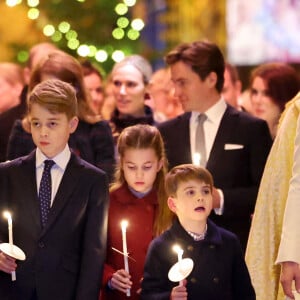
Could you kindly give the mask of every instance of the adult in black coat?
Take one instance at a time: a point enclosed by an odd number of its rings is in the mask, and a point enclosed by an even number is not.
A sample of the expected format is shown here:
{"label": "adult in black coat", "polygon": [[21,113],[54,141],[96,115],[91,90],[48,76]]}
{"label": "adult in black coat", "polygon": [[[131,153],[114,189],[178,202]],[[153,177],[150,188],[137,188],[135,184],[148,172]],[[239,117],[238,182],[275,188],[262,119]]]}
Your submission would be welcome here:
{"label": "adult in black coat", "polygon": [[164,139],[170,167],[185,163],[197,162],[193,159],[196,152],[195,147],[197,120],[200,113],[205,113],[208,119],[204,122],[205,144],[207,159],[204,165],[213,175],[215,188],[213,192],[215,209],[212,213],[211,217],[217,224],[237,234],[245,251],[251,220],[251,216],[254,210],[259,185],[264,167],[272,142],[268,127],[265,121],[253,117],[226,104],[221,95],[224,78],[224,57],[217,46],[211,42],[197,42],[181,44],[166,56],[166,61],[170,66],[172,79],[175,85],[175,94],[179,99],[186,113],[174,119],[161,123],[158,127]]}

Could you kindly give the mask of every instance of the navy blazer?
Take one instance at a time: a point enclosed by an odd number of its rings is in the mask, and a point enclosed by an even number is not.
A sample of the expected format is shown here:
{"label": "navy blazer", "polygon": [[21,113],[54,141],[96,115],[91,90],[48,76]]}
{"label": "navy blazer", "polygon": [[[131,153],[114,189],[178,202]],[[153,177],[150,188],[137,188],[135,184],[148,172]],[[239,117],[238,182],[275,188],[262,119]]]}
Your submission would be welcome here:
{"label": "navy blazer", "polygon": [[[272,144],[272,141],[266,121],[251,116],[247,113],[239,111],[230,106],[227,106],[216,135],[206,167],[212,173],[215,187],[221,189],[224,194],[225,204],[223,216],[217,216],[212,212],[211,217],[218,225],[234,232],[240,239],[244,250],[245,249],[250,228],[251,216],[254,210],[258,190],[265,163]],[[191,113],[185,113],[181,115],[158,125],[160,131],[165,143],[168,161],[171,168],[177,165],[187,163],[192,163],[190,143],[190,137],[189,122]],[[225,149],[227,144],[241,145],[240,149],[235,149],[229,150]]]}
{"label": "navy blazer", "polygon": [[[114,143],[111,128],[107,121],[101,121],[94,123],[88,123],[80,119],[78,126],[75,132],[71,134],[68,143],[71,149],[84,160],[105,171],[110,181],[111,181],[114,173],[115,162],[114,155]],[[30,133],[26,132],[23,128],[21,120],[16,120],[12,129],[9,140],[7,152],[7,159],[10,160],[29,154],[36,147],[33,141]]]}
{"label": "navy blazer", "polygon": [[[108,200],[108,184],[106,175],[102,171],[86,162],[72,153],[50,211],[47,224],[43,229],[41,225],[36,180],[35,150],[29,155],[10,162],[0,164],[0,211],[7,209],[11,211],[13,219],[14,244],[21,248],[26,254],[26,260],[17,262],[18,266],[16,272],[17,280],[12,283],[10,275],[0,271],[0,300],[31,300],[35,292],[38,299],[51,300],[98,299],[101,280],[106,251]],[[0,242],[7,242],[7,221],[0,217]]]}
{"label": "navy blazer", "polygon": [[208,220],[207,234],[204,240],[200,241],[194,241],[192,237],[186,232],[176,219],[171,228],[165,232],[159,237],[153,240],[149,246],[144,269],[144,277],[142,283],[142,287],[141,300],[169,300],[172,289],[179,283],[171,282],[168,278],[168,273],[170,269],[177,261],[177,256],[173,249],[174,244],[180,245],[184,252],[182,258],[192,258],[194,265],[192,272],[187,278],[187,284],[186,286],[188,295],[187,299],[196,300],[255,300],[255,293],[250,278],[237,237],[233,234],[217,226],[212,222]]}

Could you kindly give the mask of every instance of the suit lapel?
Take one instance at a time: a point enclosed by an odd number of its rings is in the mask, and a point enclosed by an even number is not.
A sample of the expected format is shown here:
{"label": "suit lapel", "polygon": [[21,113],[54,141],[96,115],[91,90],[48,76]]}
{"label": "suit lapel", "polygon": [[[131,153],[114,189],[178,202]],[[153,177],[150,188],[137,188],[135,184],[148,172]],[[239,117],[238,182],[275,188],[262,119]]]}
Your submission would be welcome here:
{"label": "suit lapel", "polygon": [[181,117],[182,117],[182,122],[180,121],[178,122],[179,126],[174,130],[174,134],[178,137],[178,145],[177,149],[173,149],[172,151],[178,151],[178,152],[182,151],[182,153],[177,153],[177,157],[181,157],[182,160],[187,163],[191,163],[192,161],[191,153],[190,136],[190,120],[191,114],[189,111],[188,113],[184,113]]}
{"label": "suit lapel", "polygon": [[25,159],[21,159],[21,163],[23,164],[23,168],[20,168],[21,172],[18,173],[18,179],[22,184],[22,189],[19,201],[22,202],[26,202],[22,206],[27,208],[32,217],[33,222],[38,231],[41,227],[40,220],[40,211],[38,197],[36,179],[35,151],[33,151]]}
{"label": "suit lapel", "polygon": [[77,185],[80,178],[80,169],[82,166],[78,158],[73,154],[72,154],[63,176],[57,192],[52,206],[49,213],[47,223],[41,234],[43,235],[51,226],[64,208],[66,204],[70,201],[72,193]]}

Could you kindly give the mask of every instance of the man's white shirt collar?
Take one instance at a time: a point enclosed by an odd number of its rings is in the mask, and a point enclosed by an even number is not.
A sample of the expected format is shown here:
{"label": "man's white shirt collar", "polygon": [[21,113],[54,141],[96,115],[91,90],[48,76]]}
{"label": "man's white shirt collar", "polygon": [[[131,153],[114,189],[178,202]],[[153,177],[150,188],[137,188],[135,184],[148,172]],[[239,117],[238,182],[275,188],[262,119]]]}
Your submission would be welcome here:
{"label": "man's white shirt collar", "polygon": [[[224,114],[227,107],[227,105],[224,99],[221,96],[220,100],[207,110],[208,111],[202,112],[205,113],[207,117],[207,121],[219,124]],[[193,124],[197,123],[197,119],[200,113],[195,111],[192,111],[190,120],[191,122],[191,124]]]}
{"label": "man's white shirt collar", "polygon": [[[69,147],[68,144],[67,144],[62,152],[61,152],[53,158],[52,159],[55,163],[57,166],[63,170],[65,170],[71,156],[71,152]],[[37,148],[36,151],[36,168],[38,168],[42,166],[45,160],[48,160],[49,158],[43,154],[39,148]]]}

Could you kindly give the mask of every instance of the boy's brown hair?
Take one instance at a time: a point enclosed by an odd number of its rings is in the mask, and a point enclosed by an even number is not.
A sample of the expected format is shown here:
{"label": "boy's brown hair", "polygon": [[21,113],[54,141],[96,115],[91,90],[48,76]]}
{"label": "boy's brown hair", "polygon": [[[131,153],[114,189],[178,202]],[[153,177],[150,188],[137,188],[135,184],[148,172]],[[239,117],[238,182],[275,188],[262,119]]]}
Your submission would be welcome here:
{"label": "boy's brown hair", "polygon": [[212,192],[213,186],[213,179],[211,174],[207,169],[191,164],[184,164],[173,167],[166,176],[165,181],[165,189],[168,196],[172,196],[176,195],[177,190],[180,183],[185,182],[192,180],[197,180],[202,181],[207,184],[209,184],[209,185]]}
{"label": "boy's brown hair", "polygon": [[36,85],[30,94],[27,100],[28,113],[29,115],[33,104],[38,104],[45,108],[53,114],[58,113],[65,113],[69,120],[75,116],[77,116],[77,103],[76,92],[72,85],[63,81],[56,79],[49,79],[42,82]]}

